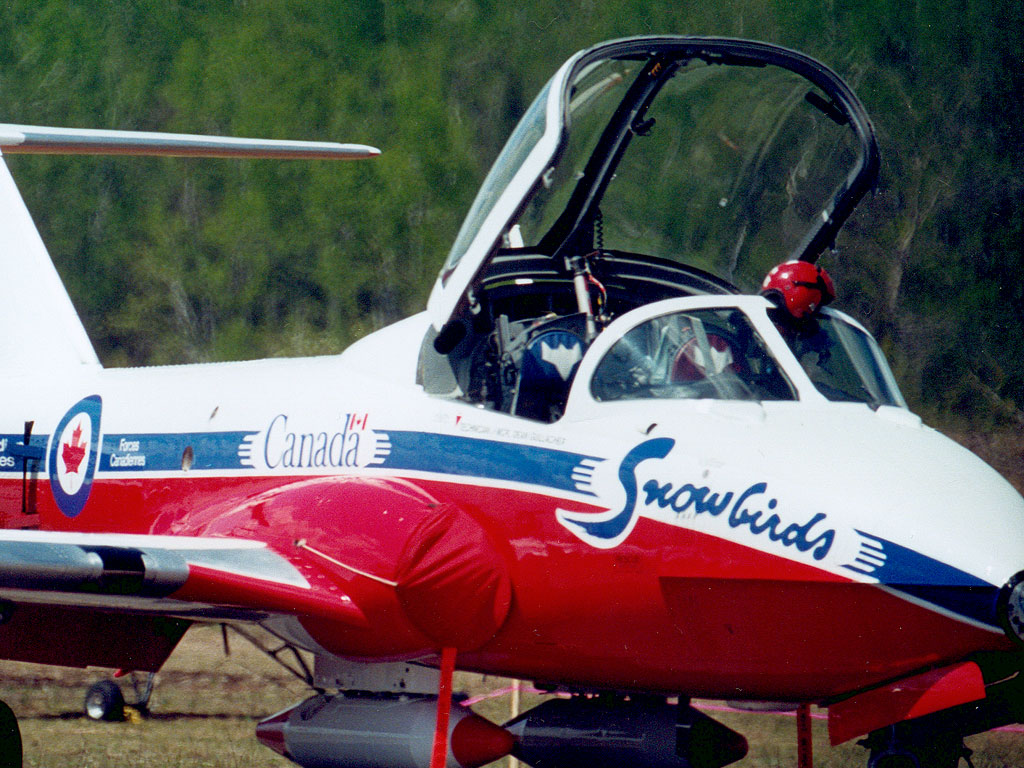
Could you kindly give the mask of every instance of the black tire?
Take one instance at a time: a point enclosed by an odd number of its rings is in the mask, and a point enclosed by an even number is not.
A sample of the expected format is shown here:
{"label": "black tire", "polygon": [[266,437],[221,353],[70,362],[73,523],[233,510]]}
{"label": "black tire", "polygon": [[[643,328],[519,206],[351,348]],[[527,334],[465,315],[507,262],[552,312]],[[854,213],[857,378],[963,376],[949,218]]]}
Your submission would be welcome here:
{"label": "black tire", "polygon": [[10,707],[0,700],[0,768],[22,768],[22,742],[19,728],[16,717]]}
{"label": "black tire", "polygon": [[917,733],[915,738],[909,738],[885,747],[872,746],[868,764],[869,768],[958,768],[962,758],[971,753],[965,748],[961,735],[954,733],[938,733],[926,734]]}
{"label": "black tire", "polygon": [[122,691],[117,684],[109,680],[102,680],[92,685],[87,691],[84,702],[84,710],[87,717],[94,720],[111,722],[124,720],[125,713],[124,709],[125,703]]}

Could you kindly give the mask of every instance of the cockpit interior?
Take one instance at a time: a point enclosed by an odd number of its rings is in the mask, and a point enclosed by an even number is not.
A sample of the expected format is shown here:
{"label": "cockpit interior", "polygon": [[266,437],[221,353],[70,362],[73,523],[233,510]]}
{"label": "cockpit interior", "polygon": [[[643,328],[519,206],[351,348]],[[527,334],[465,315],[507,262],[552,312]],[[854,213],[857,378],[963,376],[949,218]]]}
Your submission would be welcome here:
{"label": "cockpit interior", "polygon": [[[417,379],[428,392],[545,423],[561,418],[580,363],[594,342],[616,320],[641,307],[681,297],[721,296],[721,307],[669,312],[623,329],[594,370],[589,392],[597,401],[659,397],[770,400],[800,399],[796,378],[809,375],[827,399],[883,404],[900,401],[889,376],[874,374],[873,383],[851,384],[885,365],[873,349],[852,359],[862,328],[845,335],[834,327],[853,327],[831,315],[789,330],[781,351],[773,348],[785,334],[764,333],[730,298],[754,291],[769,268],[787,258],[813,261],[834,242],[836,231],[876,176],[877,158],[871,125],[840,78],[802,55],[764,44],[708,38],[648,38],[580,54],[557,73],[530,106],[492,168],[457,237],[428,304],[433,323],[422,346]],[[805,373],[785,370],[796,355]],[[845,376],[827,372],[845,359]]]}

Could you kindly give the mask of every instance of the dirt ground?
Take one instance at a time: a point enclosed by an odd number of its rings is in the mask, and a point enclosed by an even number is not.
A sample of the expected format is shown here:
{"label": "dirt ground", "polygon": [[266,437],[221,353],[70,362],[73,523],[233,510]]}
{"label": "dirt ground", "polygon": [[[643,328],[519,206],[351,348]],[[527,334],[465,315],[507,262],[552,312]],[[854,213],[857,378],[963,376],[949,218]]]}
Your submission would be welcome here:
{"label": "dirt ground", "polygon": [[[92,682],[110,677],[108,670],[76,670],[0,661],[0,697],[12,707],[19,718],[24,744],[24,763],[27,768],[132,768],[251,768],[295,765],[256,742],[253,731],[259,719],[304,700],[310,694],[306,686],[238,637],[231,636],[227,655],[219,627],[205,626],[192,628],[157,678],[149,717],[130,716],[126,722],[112,723],[90,721],[81,713],[86,689]],[[708,714],[748,737],[750,753],[736,768],[776,768],[796,766],[796,725],[791,714],[726,712],[720,702],[697,702]],[[476,700],[474,710],[498,723],[510,718],[510,680],[459,673],[455,688]],[[1024,765],[1024,732],[1001,732],[970,738],[975,768],[1001,768]],[[828,749],[824,718],[816,712],[814,739],[817,768],[864,768],[867,753],[852,743]],[[135,700],[130,679],[120,679],[128,703]],[[537,702],[540,697],[526,692],[521,705],[525,709]]]}

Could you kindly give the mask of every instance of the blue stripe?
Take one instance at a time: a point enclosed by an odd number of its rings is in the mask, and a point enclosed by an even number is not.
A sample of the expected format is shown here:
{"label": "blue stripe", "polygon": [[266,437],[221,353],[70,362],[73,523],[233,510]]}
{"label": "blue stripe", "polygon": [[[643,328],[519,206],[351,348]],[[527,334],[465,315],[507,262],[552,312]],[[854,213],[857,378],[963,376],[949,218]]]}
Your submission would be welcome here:
{"label": "blue stripe", "polygon": [[[0,434],[0,473],[22,473],[24,464],[24,458],[22,442],[24,437],[23,433],[15,434]],[[40,458],[29,458],[28,467],[29,472],[41,470],[46,448],[49,442],[49,435],[43,434],[32,434],[29,445]]]}
{"label": "blue stripe", "polygon": [[583,493],[593,496],[593,492],[580,490],[572,477],[573,472],[583,460],[602,461],[596,457],[546,448],[459,436],[407,431],[386,431],[392,447],[381,466],[394,469],[411,470],[533,484],[564,491]]}
{"label": "blue stripe", "polygon": [[881,551],[884,562],[872,563],[867,567],[843,566],[848,569],[875,577],[883,584],[907,595],[927,602],[954,613],[991,626],[999,626],[996,604],[1000,588],[959,569],[898,544],[858,530],[857,533],[879,543],[863,542],[875,552]]}
{"label": "blue stripe", "polygon": [[103,449],[99,470],[105,472],[164,471],[180,471],[183,467],[183,458],[187,448],[191,447],[193,456],[191,468],[202,470],[224,470],[249,468],[242,462],[239,452],[245,438],[259,433],[252,431],[230,432],[122,434],[109,434],[104,436]]}
{"label": "blue stripe", "polygon": [[959,615],[967,617],[986,625],[1000,627],[996,606],[1000,588],[987,584],[972,587],[956,586],[914,585],[894,586],[899,591],[938,606]]}

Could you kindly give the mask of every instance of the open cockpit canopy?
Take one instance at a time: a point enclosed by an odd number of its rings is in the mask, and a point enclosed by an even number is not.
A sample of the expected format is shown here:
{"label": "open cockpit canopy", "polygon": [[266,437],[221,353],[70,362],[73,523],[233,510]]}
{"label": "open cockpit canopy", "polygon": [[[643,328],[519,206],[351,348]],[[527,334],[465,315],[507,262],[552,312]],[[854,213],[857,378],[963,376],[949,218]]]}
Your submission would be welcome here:
{"label": "open cockpit canopy", "polygon": [[[431,298],[432,317],[438,329],[467,302],[466,291],[491,276],[511,271],[507,263],[519,259],[541,270],[567,276],[564,257],[593,252],[640,257],[609,266],[605,273],[643,271],[636,261],[696,275],[705,272],[744,291],[752,290],[771,266],[789,258],[813,259],[834,241],[836,232],[876,177],[878,162],[874,135],[865,111],[848,86],[830,69],[802,54],[763,43],[726,39],[653,37],[614,41],[577,54],[547,83],[519,123],[488,175],[452,248]],[[709,288],[698,278],[696,290]]]}
{"label": "open cockpit canopy", "polygon": [[579,53],[563,65],[530,106],[491,169],[459,233],[431,295],[428,309],[435,330],[423,352],[448,357],[460,395],[496,405],[495,393],[474,394],[473,371],[515,358],[515,339],[539,323],[579,336],[585,348],[615,316],[653,301],[695,294],[752,292],[771,266],[788,259],[813,260],[835,241],[836,233],[877,176],[877,150],[870,122],[855,95],[835,73],[807,56],[768,44],[716,38],[646,37],[609,42]]}

